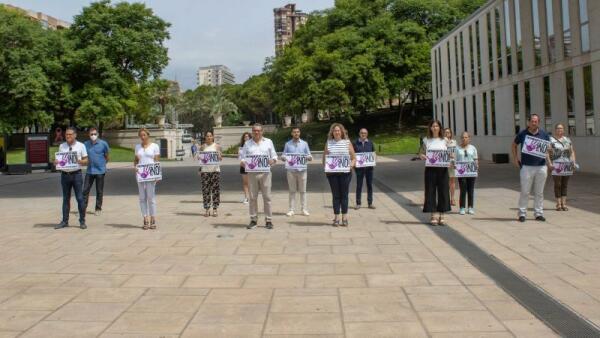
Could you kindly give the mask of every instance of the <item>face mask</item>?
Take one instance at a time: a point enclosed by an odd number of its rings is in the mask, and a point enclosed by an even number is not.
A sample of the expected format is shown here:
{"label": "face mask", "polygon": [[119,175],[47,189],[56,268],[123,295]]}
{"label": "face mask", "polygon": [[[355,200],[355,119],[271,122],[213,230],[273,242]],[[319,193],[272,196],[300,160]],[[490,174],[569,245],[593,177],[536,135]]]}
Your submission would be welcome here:
{"label": "face mask", "polygon": [[90,138],[92,141],[96,141],[98,137],[97,135],[91,135]]}

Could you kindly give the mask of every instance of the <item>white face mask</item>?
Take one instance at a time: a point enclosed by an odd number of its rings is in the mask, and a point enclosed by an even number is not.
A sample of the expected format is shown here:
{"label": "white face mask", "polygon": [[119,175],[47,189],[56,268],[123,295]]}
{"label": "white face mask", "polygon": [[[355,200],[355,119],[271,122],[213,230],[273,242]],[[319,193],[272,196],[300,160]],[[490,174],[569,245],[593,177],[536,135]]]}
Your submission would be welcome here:
{"label": "white face mask", "polygon": [[96,141],[98,137],[97,135],[91,135],[90,138],[92,141]]}

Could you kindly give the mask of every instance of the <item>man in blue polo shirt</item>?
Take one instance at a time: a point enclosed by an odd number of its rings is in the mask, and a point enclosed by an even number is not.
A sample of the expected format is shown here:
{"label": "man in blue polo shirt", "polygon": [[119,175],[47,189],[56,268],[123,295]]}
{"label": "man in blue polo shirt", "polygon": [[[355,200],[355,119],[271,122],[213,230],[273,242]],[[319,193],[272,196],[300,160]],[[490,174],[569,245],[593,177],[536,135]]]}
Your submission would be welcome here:
{"label": "man in blue polo shirt", "polygon": [[[366,167],[364,168],[355,168],[354,170],[357,178],[356,191],[356,203],[355,208],[356,210],[360,209],[361,205],[363,178],[366,180],[367,190],[367,201],[369,209],[375,209],[373,202],[373,190],[372,183],[373,179],[374,167]],[[368,132],[366,128],[362,128],[359,132],[359,138],[353,143],[354,153],[375,152],[375,147],[372,141],[368,140]]]}
{"label": "man in blue polo shirt", "polygon": [[[535,219],[539,221],[545,221],[543,214],[543,193],[548,171],[547,164],[550,163],[549,154],[550,147],[548,145],[550,139],[548,134],[539,127],[539,116],[533,113],[528,120],[528,128],[517,134],[512,145],[512,152],[514,164],[520,168],[520,177],[521,191],[519,201],[519,209],[518,220],[525,223],[529,196],[532,189],[534,194],[534,211]],[[520,158],[519,153],[518,148],[520,148]]]}
{"label": "man in blue polo shirt", "polygon": [[87,209],[89,198],[89,194],[92,186],[96,181],[96,199],[95,214],[96,216],[100,215],[102,208],[103,197],[104,179],[106,171],[106,165],[109,160],[109,155],[110,149],[108,143],[98,138],[98,131],[95,127],[89,128],[89,137],[91,138],[84,143],[88,154],[88,167],[86,173],[84,187],[84,192],[85,208]]}

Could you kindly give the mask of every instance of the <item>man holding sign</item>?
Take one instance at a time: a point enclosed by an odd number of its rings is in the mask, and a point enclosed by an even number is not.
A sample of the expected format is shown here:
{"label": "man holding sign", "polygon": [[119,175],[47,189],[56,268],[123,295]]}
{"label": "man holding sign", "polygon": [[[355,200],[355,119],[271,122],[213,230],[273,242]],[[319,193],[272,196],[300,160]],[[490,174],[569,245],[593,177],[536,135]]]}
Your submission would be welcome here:
{"label": "man holding sign", "polygon": [[[512,152],[514,164],[520,168],[520,177],[521,191],[519,201],[519,209],[518,220],[525,223],[529,195],[532,188],[534,192],[534,207],[535,219],[539,221],[545,221],[543,214],[543,197],[544,188],[547,176],[547,164],[550,163],[549,155],[550,149],[550,140],[548,134],[539,127],[539,116],[533,113],[528,120],[528,128],[522,131],[516,136],[512,145]],[[521,145],[521,154],[520,159],[518,152],[519,145]]]}
{"label": "man holding sign", "polygon": [[77,201],[79,214],[79,223],[81,229],[86,229],[85,218],[85,202],[83,196],[83,180],[81,166],[88,164],[87,158],[88,154],[84,145],[76,140],[76,131],[74,127],[68,127],[65,133],[66,141],[60,145],[58,151],[55,155],[54,165],[58,171],[61,171],[61,182],[63,199],[62,208],[62,220],[59,224],[55,226],[55,229],[61,229],[68,226],[70,209],[71,190],[75,191],[75,196]]}
{"label": "man holding sign", "polygon": [[355,171],[357,180],[356,189],[356,204],[355,209],[360,209],[361,205],[361,200],[363,179],[366,179],[367,189],[367,200],[369,209],[375,209],[373,202],[373,191],[372,184],[375,161],[375,148],[373,142],[368,139],[368,132],[366,128],[362,128],[359,132],[359,138],[354,142],[353,146],[356,153],[356,166]]}
{"label": "man holding sign", "polygon": [[312,156],[307,142],[300,139],[301,132],[299,127],[293,127],[291,133],[292,139],[285,144],[282,158],[285,162],[285,166],[287,171],[287,178],[289,189],[289,210],[286,215],[292,217],[295,212],[296,192],[300,192],[302,214],[308,216],[306,192],[307,176],[307,161],[312,161]]}
{"label": "man holding sign", "polygon": [[240,154],[241,160],[240,164],[248,174],[250,195],[249,206],[250,222],[246,229],[252,229],[257,226],[258,212],[257,200],[259,191],[263,194],[264,210],[267,230],[273,228],[272,220],[271,201],[271,186],[272,178],[270,168],[276,163],[277,155],[273,144],[271,140],[262,136],[263,132],[262,125],[257,123],[252,128],[252,139],[245,142]]}

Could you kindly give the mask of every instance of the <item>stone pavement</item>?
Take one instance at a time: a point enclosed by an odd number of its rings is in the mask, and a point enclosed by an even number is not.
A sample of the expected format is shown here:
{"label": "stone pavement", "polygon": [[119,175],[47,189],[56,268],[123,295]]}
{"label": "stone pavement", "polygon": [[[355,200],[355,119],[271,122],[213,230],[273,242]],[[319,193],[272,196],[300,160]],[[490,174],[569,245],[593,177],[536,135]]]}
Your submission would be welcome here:
{"label": "stone pavement", "polygon": [[[240,203],[239,176],[234,165],[224,167],[224,190],[219,218],[203,218],[195,167],[179,168],[178,177],[160,184],[158,193],[159,231],[141,231],[136,189],[127,168],[115,169],[108,180],[104,212],[101,216],[88,215],[88,230],[73,227],[57,231],[52,228],[60,213],[58,176],[46,173],[29,176],[32,180],[11,184],[10,177],[0,177],[0,337],[98,336],[105,337],[178,337],[273,337],[296,336],[341,337],[547,337],[555,334],[432,232],[420,219],[415,205],[400,206],[380,191],[375,194],[377,210],[350,211],[350,228],[328,227],[331,219],[329,188],[321,173],[309,176],[311,216],[286,217],[287,197],[280,168],[275,174],[274,195],[275,229],[270,231],[261,226],[246,231],[247,208]],[[506,211],[514,197],[511,189],[478,189],[478,213],[475,217],[449,216],[451,225],[481,246],[591,320],[596,320],[598,263],[598,214],[573,211],[559,215],[548,214],[549,223],[512,223],[513,210]],[[398,177],[397,170],[420,170],[421,162],[392,162],[393,166],[377,168],[379,178],[393,177],[389,184],[415,179]],[[397,190],[417,203],[422,192]],[[122,193],[112,194],[109,189],[123,189]],[[569,219],[577,221],[576,227],[566,223]]]}

